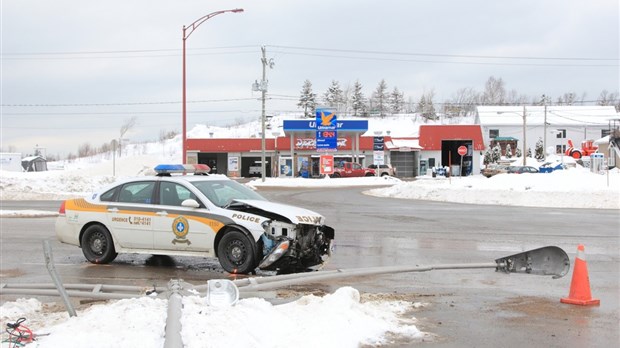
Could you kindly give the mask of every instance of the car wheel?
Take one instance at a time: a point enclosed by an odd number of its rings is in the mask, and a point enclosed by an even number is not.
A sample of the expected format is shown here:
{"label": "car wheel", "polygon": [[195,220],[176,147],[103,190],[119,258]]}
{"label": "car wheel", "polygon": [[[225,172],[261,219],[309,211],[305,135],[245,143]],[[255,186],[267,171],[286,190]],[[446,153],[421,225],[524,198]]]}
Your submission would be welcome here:
{"label": "car wheel", "polygon": [[256,268],[258,260],[256,256],[254,241],[249,239],[245,234],[237,230],[227,231],[218,244],[218,255],[219,261],[224,270],[230,273],[248,274]]}
{"label": "car wheel", "polygon": [[97,264],[103,264],[111,262],[116,258],[117,254],[115,250],[113,240],[108,230],[103,225],[92,225],[86,229],[81,238],[81,247],[84,255],[89,262]]}
{"label": "car wheel", "polygon": [[371,173],[367,173],[364,175],[368,177],[372,176],[376,176],[376,175]]}
{"label": "car wheel", "polygon": [[340,176],[340,174],[338,173],[334,173],[329,176],[332,178],[339,178]]}
{"label": "car wheel", "polygon": [[381,174],[382,178],[384,176],[389,176],[389,174],[385,172]]}
{"label": "car wheel", "polygon": [[575,159],[579,159],[583,156],[582,155],[580,151],[572,150],[574,151],[570,152],[570,156],[574,158]]}

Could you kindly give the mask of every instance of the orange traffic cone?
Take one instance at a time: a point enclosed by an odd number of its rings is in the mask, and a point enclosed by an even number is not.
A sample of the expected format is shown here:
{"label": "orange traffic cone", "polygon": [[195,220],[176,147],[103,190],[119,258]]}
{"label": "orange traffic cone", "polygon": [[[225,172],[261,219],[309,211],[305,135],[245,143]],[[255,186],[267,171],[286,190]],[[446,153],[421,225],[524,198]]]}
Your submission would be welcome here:
{"label": "orange traffic cone", "polygon": [[585,256],[584,245],[578,244],[577,256],[574,263],[573,278],[572,276],[571,286],[568,298],[561,298],[561,303],[581,305],[599,305],[601,300],[592,298],[590,289],[589,278]]}

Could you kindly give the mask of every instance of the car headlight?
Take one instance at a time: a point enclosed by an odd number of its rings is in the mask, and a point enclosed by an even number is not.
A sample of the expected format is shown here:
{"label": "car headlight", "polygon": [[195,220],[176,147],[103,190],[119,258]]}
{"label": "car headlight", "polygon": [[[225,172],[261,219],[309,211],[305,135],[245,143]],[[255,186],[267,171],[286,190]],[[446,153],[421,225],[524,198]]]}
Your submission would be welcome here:
{"label": "car headlight", "polygon": [[268,256],[264,258],[264,260],[260,263],[259,268],[264,268],[268,267],[278,260],[288,251],[290,244],[290,240],[283,240],[274,248]]}

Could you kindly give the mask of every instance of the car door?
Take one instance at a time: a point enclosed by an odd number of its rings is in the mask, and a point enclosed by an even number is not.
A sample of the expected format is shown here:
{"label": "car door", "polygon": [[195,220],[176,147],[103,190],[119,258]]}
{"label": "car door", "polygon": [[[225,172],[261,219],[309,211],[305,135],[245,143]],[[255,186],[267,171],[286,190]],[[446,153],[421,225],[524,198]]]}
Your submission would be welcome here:
{"label": "car door", "polygon": [[139,181],[123,184],[120,190],[115,202],[108,205],[107,219],[114,239],[118,243],[124,248],[139,249],[151,249],[153,246],[153,226],[152,226],[154,214],[152,202],[155,184],[155,181]]}
{"label": "car door", "polygon": [[161,181],[158,188],[159,200],[155,214],[154,220],[154,249],[182,251],[205,251],[210,252],[212,248],[215,236],[215,232],[211,225],[213,221],[205,217],[210,214],[201,202],[201,208],[185,207],[181,205],[184,200],[191,198],[198,201],[197,196],[188,187],[176,182]]}

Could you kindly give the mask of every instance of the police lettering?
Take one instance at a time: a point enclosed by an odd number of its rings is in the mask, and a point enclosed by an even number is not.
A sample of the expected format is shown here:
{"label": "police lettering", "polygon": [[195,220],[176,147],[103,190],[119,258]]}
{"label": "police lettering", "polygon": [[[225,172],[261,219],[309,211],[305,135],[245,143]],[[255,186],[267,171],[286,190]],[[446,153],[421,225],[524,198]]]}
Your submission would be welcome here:
{"label": "police lettering", "polygon": [[315,224],[319,224],[321,219],[321,217],[319,216],[296,216],[297,219],[302,222]]}
{"label": "police lettering", "polygon": [[258,223],[260,222],[260,218],[256,217],[239,214],[233,214],[232,217],[233,219],[237,219]]}

